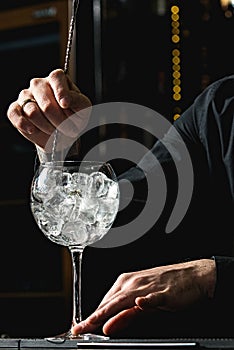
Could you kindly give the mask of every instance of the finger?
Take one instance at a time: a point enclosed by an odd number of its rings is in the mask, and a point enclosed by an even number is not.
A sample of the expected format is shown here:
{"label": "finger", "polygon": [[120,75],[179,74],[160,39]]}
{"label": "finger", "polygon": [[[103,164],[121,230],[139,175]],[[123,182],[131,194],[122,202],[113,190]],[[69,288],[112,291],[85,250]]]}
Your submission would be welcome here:
{"label": "finger", "polygon": [[70,107],[73,111],[80,111],[88,108],[92,106],[90,99],[85,95],[80,92],[72,91],[70,91],[71,101],[72,99]]}
{"label": "finger", "polygon": [[135,307],[125,310],[124,310],[113,317],[107,321],[103,327],[103,332],[105,335],[112,336],[117,334],[124,329],[125,329],[140,315],[138,314],[142,312],[141,308],[140,310],[137,306],[133,306]]}
{"label": "finger", "polygon": [[[128,326],[138,315],[142,310],[136,306],[132,307],[134,308],[127,309],[122,311],[113,317],[108,320],[103,327],[103,332],[107,335],[111,335],[117,333]],[[98,323],[97,323],[96,319],[95,321],[91,319],[86,319],[78,324],[74,325],[71,330],[72,334],[75,335],[89,332],[93,332],[102,325],[102,322]]]}
{"label": "finger", "polygon": [[69,109],[74,112],[75,112],[92,106],[90,99],[85,95],[81,93],[79,89],[72,81],[69,76],[64,74],[63,70],[57,69],[50,73],[48,80],[49,84],[50,84],[55,96],[56,101],[61,107],[65,109]]}
{"label": "finger", "polygon": [[[22,107],[23,111],[21,111],[24,118],[26,118],[41,131],[49,136],[53,134],[55,130],[55,126],[51,124],[54,123],[61,134],[60,136],[65,135],[69,138],[65,141],[70,145],[79,137],[81,131],[86,127],[87,121],[81,112],[75,114],[73,113],[68,119],[64,112],[58,105],[56,101],[53,102],[53,96],[49,102],[50,106],[50,113],[46,108],[43,114],[41,110],[38,105],[40,103],[44,103],[46,101],[40,102],[41,96],[36,97],[39,101],[38,104],[33,95],[32,95],[29,90],[23,90],[19,95],[18,102]],[[60,122],[61,118],[63,121],[57,126],[56,124]],[[64,143],[65,139],[61,139],[60,142]],[[53,109],[53,104],[55,104],[54,112]],[[35,90],[35,95],[37,96],[37,92]],[[56,116],[56,120],[55,122],[54,116]],[[41,83],[44,84],[44,79]],[[27,102],[31,100],[34,102]],[[68,115],[72,113],[69,111]],[[26,105],[24,101],[27,101]],[[49,96],[49,93],[46,95]],[[44,108],[41,104],[42,108]]]}
{"label": "finger", "polygon": [[[43,117],[47,119],[54,127],[58,127],[67,117],[64,111],[58,103],[55,97],[54,92],[52,88],[47,79],[34,78],[30,82],[30,86],[29,90],[32,95],[37,102],[37,104],[42,113]],[[21,99],[25,94],[25,90],[20,93],[19,99]]]}
{"label": "finger", "polygon": [[113,285],[107,293],[106,293],[98,307],[97,310],[101,308],[111,301],[112,300],[118,296],[121,290],[121,289],[115,282]]}
{"label": "finger", "polygon": [[[68,109],[64,110],[65,115],[66,114],[68,122],[74,123],[73,124],[73,134],[77,136],[85,129],[88,123],[92,108],[90,104],[87,100],[86,96],[85,96],[80,93],[78,94],[74,92],[71,92],[71,95],[73,99],[74,97],[75,104],[73,105],[73,109]],[[66,123],[63,125],[60,124],[59,128],[65,126]]]}
{"label": "finger", "polygon": [[98,309],[103,306],[105,305],[112,300],[122,293],[123,286],[125,282],[125,281],[122,276],[119,276],[113,284],[112,286],[107,293],[106,293],[101,302],[99,305]]}
{"label": "finger", "polygon": [[71,331],[72,335],[76,335],[84,333],[90,333],[95,332],[95,330],[99,328],[102,324],[102,322],[98,323],[97,322],[93,323],[92,322],[88,320],[84,320],[79,323],[72,326]]}
{"label": "finger", "polygon": [[135,304],[134,299],[135,301],[135,296],[127,296],[120,294],[114,297],[101,307],[99,305],[98,309],[87,318],[83,321],[74,327],[74,332],[92,332],[96,329],[103,325],[106,320],[116,314],[126,309],[128,309],[134,306]]}
{"label": "finger", "polygon": [[[79,137],[80,133],[87,125],[90,113],[90,109],[81,109],[85,107],[90,104],[85,96],[76,91],[67,92],[70,98],[75,101],[76,105],[73,109],[69,108],[65,109],[61,108],[57,100],[61,97],[56,95],[60,90],[67,91],[68,87],[66,80],[66,77],[62,71],[58,69],[59,73],[51,72],[52,79],[32,79],[30,83],[30,90],[33,94],[43,115],[55,128],[59,129],[61,133],[73,138],[75,137]],[[36,119],[34,123],[38,122]],[[39,118],[39,120],[42,124],[42,122]]]}
{"label": "finger", "polygon": [[95,316],[94,317],[98,319],[101,318],[105,317],[109,317],[121,311],[121,310],[133,307],[135,304],[136,293],[134,290],[133,292],[129,291],[128,294],[124,294],[123,291],[119,291],[112,295],[113,296],[110,295],[108,299],[104,301],[101,302],[101,303],[95,312]]}
{"label": "finger", "polygon": [[[30,123],[34,125],[40,130],[45,133],[49,135],[53,132],[55,128],[54,127],[49,121],[42,113],[41,109],[39,107],[37,102],[34,98],[34,96],[24,89],[19,95],[18,99],[18,103],[21,108],[21,113],[25,121],[26,119],[31,122]],[[27,101],[32,100],[35,102],[27,102]]]}
{"label": "finger", "polygon": [[72,98],[70,94],[70,90],[71,90],[70,86],[72,86],[76,92],[80,92],[78,88],[75,89],[73,84],[70,79],[69,80],[62,69],[56,69],[50,73],[47,79],[54,93],[55,98],[57,102],[61,107],[65,109],[70,108],[70,107],[72,103]]}
{"label": "finger", "polygon": [[21,106],[17,103],[19,102],[15,102],[11,104],[8,109],[7,114],[8,119],[9,119],[14,127],[20,131],[30,135],[31,134],[35,131],[35,126],[30,122],[32,121],[27,120],[24,115]]}
{"label": "finger", "polygon": [[7,113],[8,118],[14,127],[26,138],[30,141],[37,144],[42,147],[44,146],[48,139],[48,135],[42,132],[36,127],[32,124],[30,120],[26,118],[22,112],[21,106],[16,102],[13,102],[9,107]]}

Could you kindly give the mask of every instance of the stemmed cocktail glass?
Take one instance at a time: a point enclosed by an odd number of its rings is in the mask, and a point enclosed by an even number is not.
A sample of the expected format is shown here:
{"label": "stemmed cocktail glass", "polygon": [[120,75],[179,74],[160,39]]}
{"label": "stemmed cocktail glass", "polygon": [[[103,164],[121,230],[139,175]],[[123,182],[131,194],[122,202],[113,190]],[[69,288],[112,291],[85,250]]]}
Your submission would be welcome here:
{"label": "stemmed cocktail glass", "polygon": [[[71,254],[73,270],[73,314],[72,325],[80,322],[82,318],[81,311],[81,271],[82,255],[85,247],[101,239],[110,229],[117,215],[119,204],[119,188],[115,173],[111,165],[107,162],[85,161],[54,161],[40,164],[32,180],[31,193],[31,209],[36,222],[39,227],[46,237],[55,243],[68,247]],[[103,335],[87,334],[72,336],[70,329],[69,331],[61,335],[50,338],[51,340],[62,339],[105,339]]]}

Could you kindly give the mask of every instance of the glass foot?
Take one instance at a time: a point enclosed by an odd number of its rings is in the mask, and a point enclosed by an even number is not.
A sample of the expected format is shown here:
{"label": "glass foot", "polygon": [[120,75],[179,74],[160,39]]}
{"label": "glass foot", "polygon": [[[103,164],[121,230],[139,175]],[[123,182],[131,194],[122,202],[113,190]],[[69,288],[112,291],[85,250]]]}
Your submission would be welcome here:
{"label": "glass foot", "polygon": [[58,335],[46,338],[47,341],[53,343],[59,343],[59,344],[63,343],[67,340],[72,340],[91,341],[104,341],[110,339],[108,336],[104,336],[96,334],[88,333],[77,335],[72,335],[72,334],[69,330],[68,332]]}
{"label": "glass foot", "polygon": [[86,333],[84,334],[78,335],[77,338],[75,336],[75,339],[80,339],[85,340],[91,341],[106,340],[111,339],[107,336],[104,336],[90,333]]}

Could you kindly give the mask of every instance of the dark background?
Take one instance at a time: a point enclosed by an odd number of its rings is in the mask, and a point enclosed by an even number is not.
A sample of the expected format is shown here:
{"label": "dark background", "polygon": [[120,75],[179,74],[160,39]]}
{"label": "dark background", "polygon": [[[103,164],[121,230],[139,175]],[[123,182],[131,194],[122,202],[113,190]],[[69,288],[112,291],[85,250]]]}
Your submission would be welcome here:
{"label": "dark background", "polygon": [[[219,0],[192,0],[188,1],[146,0],[103,0],[97,1],[81,0],[77,20],[77,33],[74,45],[76,56],[72,63],[75,73],[73,77],[82,91],[90,97],[93,103],[116,101],[132,102],[147,106],[161,113],[171,122],[187,108],[201,91],[214,80],[233,73],[234,52],[232,48],[234,23],[233,7],[223,8]],[[60,30],[61,25],[68,25],[69,19],[64,16],[64,23],[58,19],[47,21],[46,13],[41,20],[29,25],[25,14],[25,25],[14,27],[14,16],[6,29],[0,22],[0,64],[1,68],[0,139],[1,184],[0,199],[1,216],[0,289],[0,334],[12,337],[39,337],[61,332],[69,328],[71,320],[71,274],[69,257],[64,248],[58,247],[43,236],[34,223],[29,206],[29,193],[35,155],[34,147],[22,137],[10,124],[6,115],[9,104],[16,99],[20,90],[28,86],[31,78],[38,76],[45,76],[53,69],[63,66],[64,52],[61,52],[61,42],[65,43],[67,38],[62,36]],[[128,266],[129,270],[140,266],[144,267],[144,256],[148,254],[142,240],[125,247],[106,249],[88,247],[84,255],[83,293],[84,297],[84,315],[90,313],[119,274]],[[47,9],[57,5],[55,1],[8,1],[0,3],[0,15],[25,8],[34,11],[34,6]],[[173,71],[172,52],[175,48],[180,52],[180,62],[179,66],[181,97],[178,101],[173,98]],[[144,135],[139,131],[126,127],[113,130],[107,127],[105,132],[108,136],[112,134],[122,137],[133,137],[140,142],[144,142]],[[172,27],[171,10],[174,5],[179,7],[179,43],[172,43]],[[93,5],[100,6],[101,17],[94,17]],[[101,134],[95,131],[91,142],[98,143]],[[121,165],[116,161],[115,165],[121,171]],[[91,145],[83,144],[84,151]],[[60,0],[68,5],[72,3]],[[161,252],[159,246],[155,252]]]}

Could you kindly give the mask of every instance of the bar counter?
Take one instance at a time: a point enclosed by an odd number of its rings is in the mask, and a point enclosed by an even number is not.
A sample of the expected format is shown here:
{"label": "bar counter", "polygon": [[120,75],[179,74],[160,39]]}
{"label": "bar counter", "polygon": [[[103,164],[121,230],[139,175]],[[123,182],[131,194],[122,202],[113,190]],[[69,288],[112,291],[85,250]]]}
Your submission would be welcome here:
{"label": "bar counter", "polygon": [[133,350],[138,349],[145,350],[149,349],[154,350],[186,350],[209,349],[211,350],[234,349],[234,338],[216,339],[199,339],[195,338],[189,339],[112,339],[105,341],[88,341],[75,339],[62,341],[60,340],[55,342],[45,339],[29,339],[19,338],[15,339],[3,338],[0,341],[0,349],[34,350],[33,349],[39,350],[50,349],[50,350],[63,349],[78,350],[76,349],[87,350],[112,350],[116,349],[129,350]]}

